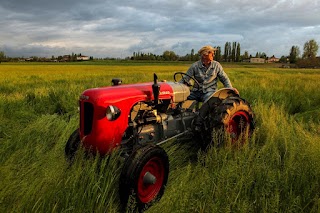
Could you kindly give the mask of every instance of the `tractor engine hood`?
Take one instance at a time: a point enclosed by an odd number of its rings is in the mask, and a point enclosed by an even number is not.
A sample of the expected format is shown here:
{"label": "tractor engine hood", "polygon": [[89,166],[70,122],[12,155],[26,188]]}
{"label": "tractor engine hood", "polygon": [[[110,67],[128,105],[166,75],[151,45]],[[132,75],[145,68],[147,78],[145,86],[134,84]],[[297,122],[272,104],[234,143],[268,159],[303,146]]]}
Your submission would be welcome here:
{"label": "tractor engine hood", "polygon": [[[124,100],[137,99],[141,101],[149,101],[154,100],[154,97],[152,89],[152,82],[147,83],[131,84],[124,85],[112,86],[105,87],[89,89],[84,91],[81,96],[80,99],[84,100],[89,99],[94,102],[106,101],[109,103],[116,103]],[[175,103],[185,101],[190,94],[189,88],[185,85],[180,83],[174,82],[159,82],[160,87],[159,100],[167,99],[171,99]]]}

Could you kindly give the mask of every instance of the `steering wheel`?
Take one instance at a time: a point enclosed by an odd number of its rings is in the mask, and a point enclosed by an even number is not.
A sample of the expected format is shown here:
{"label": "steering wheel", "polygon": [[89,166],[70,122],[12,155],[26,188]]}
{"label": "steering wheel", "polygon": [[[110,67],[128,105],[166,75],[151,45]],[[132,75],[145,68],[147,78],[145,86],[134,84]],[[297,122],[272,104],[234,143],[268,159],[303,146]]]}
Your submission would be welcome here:
{"label": "steering wheel", "polygon": [[[174,77],[174,81],[177,82],[178,82],[177,77],[179,74],[181,77],[182,80],[183,78],[183,83],[192,88],[194,88],[196,84],[197,88],[200,88],[200,85],[198,81],[192,76],[191,76],[188,74],[181,72],[176,72],[173,77]],[[184,79],[185,77],[183,76],[186,76],[190,78],[193,82],[193,83],[188,82]]]}

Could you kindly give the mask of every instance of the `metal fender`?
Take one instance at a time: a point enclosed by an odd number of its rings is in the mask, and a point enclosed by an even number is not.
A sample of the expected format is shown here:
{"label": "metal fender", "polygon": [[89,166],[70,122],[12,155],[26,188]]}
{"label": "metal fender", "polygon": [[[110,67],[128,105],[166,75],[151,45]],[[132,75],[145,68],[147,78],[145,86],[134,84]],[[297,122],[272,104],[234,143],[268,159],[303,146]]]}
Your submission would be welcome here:
{"label": "metal fender", "polygon": [[240,97],[236,90],[232,88],[223,88],[218,90],[210,96],[205,102],[206,102],[212,98],[213,97],[214,97],[218,98],[222,100],[232,96],[235,97]]}

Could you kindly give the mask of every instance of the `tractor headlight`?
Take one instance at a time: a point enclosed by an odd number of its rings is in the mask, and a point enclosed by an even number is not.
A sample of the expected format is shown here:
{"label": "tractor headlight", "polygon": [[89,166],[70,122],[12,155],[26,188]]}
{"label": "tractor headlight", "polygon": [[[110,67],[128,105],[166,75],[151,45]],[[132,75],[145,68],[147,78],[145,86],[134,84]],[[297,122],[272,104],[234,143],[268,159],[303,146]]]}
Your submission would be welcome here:
{"label": "tractor headlight", "polygon": [[121,113],[120,109],[115,106],[111,105],[109,105],[106,110],[106,116],[109,121],[113,121],[117,119],[120,115]]}

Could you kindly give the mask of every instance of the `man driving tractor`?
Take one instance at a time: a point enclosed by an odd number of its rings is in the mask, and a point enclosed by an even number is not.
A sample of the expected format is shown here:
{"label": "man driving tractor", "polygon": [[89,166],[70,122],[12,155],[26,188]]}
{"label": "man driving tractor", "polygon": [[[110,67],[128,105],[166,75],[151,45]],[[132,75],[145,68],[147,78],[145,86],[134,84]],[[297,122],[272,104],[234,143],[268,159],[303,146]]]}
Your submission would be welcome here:
{"label": "man driving tractor", "polygon": [[[192,64],[186,73],[183,79],[179,82],[188,84],[190,79],[189,75],[193,77],[197,80],[197,84],[193,87],[189,96],[187,100],[196,100],[200,102],[206,102],[217,89],[218,80],[220,80],[224,86],[224,87],[228,88],[232,88],[231,82],[227,75],[224,71],[220,63],[214,60],[215,52],[217,49],[211,46],[207,45],[202,47],[198,52],[200,56],[200,60]],[[199,130],[203,120],[201,114],[201,110],[195,122],[196,130]],[[240,93],[234,88],[233,88],[238,95]]]}

